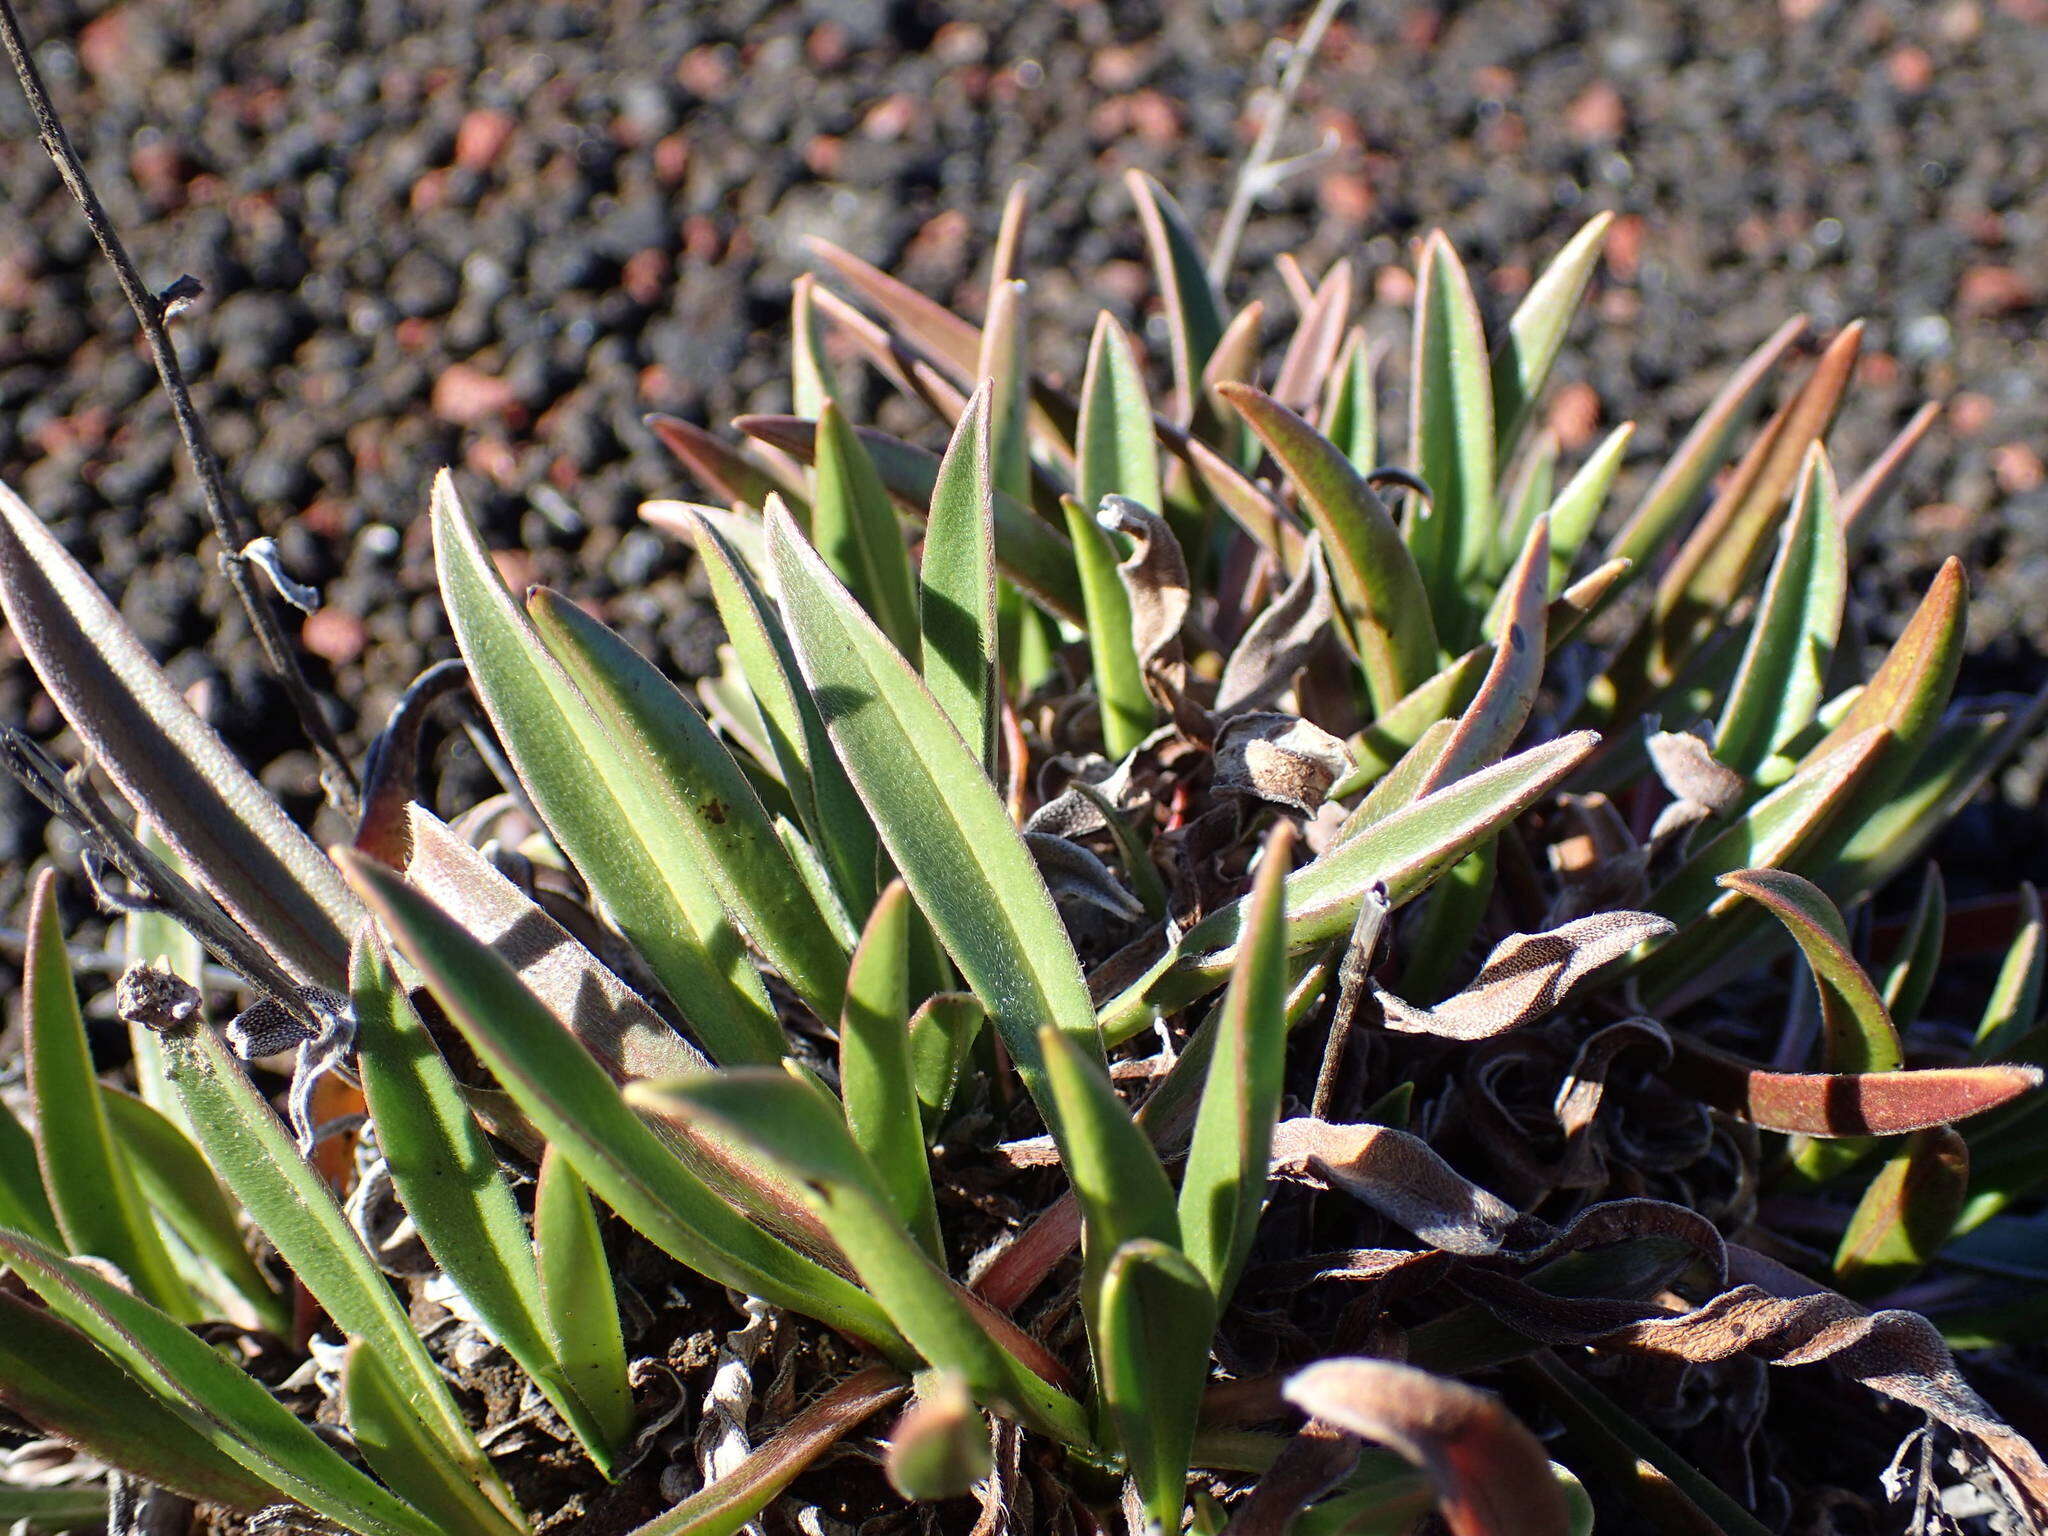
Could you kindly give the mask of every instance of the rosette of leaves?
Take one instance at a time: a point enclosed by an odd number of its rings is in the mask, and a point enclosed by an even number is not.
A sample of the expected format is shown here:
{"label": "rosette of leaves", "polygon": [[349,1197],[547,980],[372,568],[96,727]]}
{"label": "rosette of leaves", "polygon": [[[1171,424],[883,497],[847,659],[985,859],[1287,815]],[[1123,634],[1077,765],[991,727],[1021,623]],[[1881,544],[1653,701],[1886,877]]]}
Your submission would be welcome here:
{"label": "rosette of leaves", "polygon": [[[1626,426],[1571,465],[1538,407],[1606,234],[1589,224],[1490,332],[1448,240],[1420,244],[1405,435],[1390,432],[1348,262],[1315,281],[1284,265],[1296,312],[1275,352],[1258,303],[1231,314],[1174,202],[1134,177],[1167,343],[1154,359],[1111,314],[1063,358],[1077,385],[1036,374],[1013,198],[977,323],[830,246],[794,296],[793,414],[742,419],[736,438],[654,421],[711,500],[652,503],[646,517],[692,543],[728,638],[717,677],[673,680],[560,592],[511,592],[445,475],[427,512],[459,660],[420,679],[370,756],[361,824],[329,853],[290,822],[182,700],[59,542],[11,492],[0,500],[0,595],[11,631],[75,735],[73,772],[10,734],[16,770],[80,829],[98,892],[131,913],[133,1068],[96,1080],[47,875],[30,925],[25,1126],[0,1119],[0,1403],[80,1456],[17,1452],[0,1509],[59,1529],[104,1492],[253,1512],[293,1505],[356,1533],[520,1531],[577,1519],[658,1533],[725,1533],[764,1516],[968,1530],[1398,1531],[1433,1513],[1453,1532],[1552,1536],[1590,1526],[1754,1533],[1837,1486],[1877,1499],[1884,1444],[1907,1442],[1886,1484],[1924,1512],[1952,1481],[2022,1523],[2048,1509],[2048,1467],[1970,1385],[1952,1352],[2038,1333],[2042,919],[2029,892],[1974,1028],[1935,985],[1952,926],[1924,849],[2040,721],[2044,699],[1955,700],[1967,593],[1953,561],[1873,667],[1849,601],[1848,560],[1928,418],[1842,490],[1824,445],[1858,355],[1852,326],[1788,381],[1799,323],[1764,342],[1625,509]],[[468,728],[503,772],[503,795],[436,817],[419,777],[436,720]],[[930,412],[924,444],[851,424],[854,367]],[[216,965],[250,1005],[216,1034]],[[1904,924],[1868,918],[1903,883],[1916,894]]]}

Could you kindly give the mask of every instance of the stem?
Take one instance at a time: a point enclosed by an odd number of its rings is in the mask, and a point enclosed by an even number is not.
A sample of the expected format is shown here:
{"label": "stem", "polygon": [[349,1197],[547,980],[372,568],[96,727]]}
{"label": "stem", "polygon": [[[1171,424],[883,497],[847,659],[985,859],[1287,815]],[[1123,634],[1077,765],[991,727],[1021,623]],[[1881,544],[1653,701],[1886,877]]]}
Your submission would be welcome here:
{"label": "stem", "polygon": [[[283,686],[305,734],[322,763],[322,781],[331,804],[352,817],[356,808],[358,782],[281,626],[270,597],[254,580],[242,551],[259,535],[257,525],[227,484],[202,421],[194,407],[165,323],[165,304],[146,287],[91,184],[34,63],[11,0],[0,0],[0,36],[36,121],[40,142],[80,207],[139,324],[173,410],[178,431],[200,486],[205,506],[223,550],[219,559],[274,674]],[[174,289],[191,290],[184,279]]]}
{"label": "stem", "polygon": [[1261,177],[1276,153],[1283,127],[1326,32],[1345,0],[1320,0],[1291,49],[1280,82],[1268,101],[1254,144],[1239,174],[1210,258],[1209,277],[1220,290],[1233,264],[1246,223],[1259,192]]}

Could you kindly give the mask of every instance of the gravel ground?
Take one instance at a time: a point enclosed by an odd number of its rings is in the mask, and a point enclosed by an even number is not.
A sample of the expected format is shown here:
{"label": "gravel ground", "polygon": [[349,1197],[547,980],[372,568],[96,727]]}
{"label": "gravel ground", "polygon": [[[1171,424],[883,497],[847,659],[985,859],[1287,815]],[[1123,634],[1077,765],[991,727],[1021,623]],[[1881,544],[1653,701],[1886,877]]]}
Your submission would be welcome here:
{"label": "gravel ground", "polygon": [[[447,648],[421,518],[431,471],[453,461],[494,538],[680,668],[702,668],[716,639],[680,551],[633,520],[637,502],[683,485],[638,418],[652,408],[716,423],[741,410],[785,409],[783,316],[805,235],[820,232],[971,309],[1002,193],[1024,173],[1041,187],[1025,245],[1039,282],[1041,364],[1076,372],[1094,307],[1137,316],[1148,296],[1140,236],[1117,173],[1143,165],[1212,222],[1248,135],[1247,92],[1275,68],[1268,44],[1305,6],[1256,0],[941,6],[909,0],[713,0],[691,5],[132,0],[113,6],[34,0],[22,10],[61,108],[147,278],[198,275],[208,293],[179,323],[180,345],[223,456],[292,570],[327,594],[304,633],[351,741],[360,744],[407,677]],[[1631,417],[1646,470],[1733,361],[1796,309],[1826,332],[1858,314],[1872,322],[1861,384],[1835,439],[1849,473],[1930,393],[1951,403],[1881,531],[1864,589],[1890,615],[1951,551],[1978,575],[1976,682],[2003,687],[2036,675],[2048,625],[2048,494],[2042,474],[2048,259],[2048,0],[1498,1],[1430,6],[1371,0],[1340,21],[1303,98],[1295,138],[1333,148],[1253,221],[1239,288],[1283,302],[1268,258],[1292,248],[1313,272],[1342,254],[1364,260],[1377,330],[1400,334],[1408,240],[1441,223],[1502,307],[1583,217],[1603,207],[1625,215],[1552,420],[1574,442]],[[100,572],[143,637],[298,809],[313,809],[312,771],[205,554],[198,498],[112,282],[6,85],[0,103],[0,469]],[[9,784],[0,786],[0,907],[11,908],[49,833]],[[48,731],[55,719],[0,634],[0,714]]]}

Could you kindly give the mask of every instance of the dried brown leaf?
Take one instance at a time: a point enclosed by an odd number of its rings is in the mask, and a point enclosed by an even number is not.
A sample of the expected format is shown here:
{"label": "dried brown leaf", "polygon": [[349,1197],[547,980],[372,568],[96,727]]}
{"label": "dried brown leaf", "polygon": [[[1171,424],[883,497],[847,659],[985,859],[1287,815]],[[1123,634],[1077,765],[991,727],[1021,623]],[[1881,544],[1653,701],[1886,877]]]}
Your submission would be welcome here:
{"label": "dried brown leaf", "polygon": [[1432,1008],[1418,1008],[1382,990],[1376,993],[1390,1029],[1463,1040],[1481,1040],[1536,1021],[1556,1009],[1574,989],[1602,967],[1624,956],[1641,943],[1674,931],[1672,922],[1653,914],[1623,911],[1593,914],[1544,933],[1511,935],[1496,946],[1469,987]]}

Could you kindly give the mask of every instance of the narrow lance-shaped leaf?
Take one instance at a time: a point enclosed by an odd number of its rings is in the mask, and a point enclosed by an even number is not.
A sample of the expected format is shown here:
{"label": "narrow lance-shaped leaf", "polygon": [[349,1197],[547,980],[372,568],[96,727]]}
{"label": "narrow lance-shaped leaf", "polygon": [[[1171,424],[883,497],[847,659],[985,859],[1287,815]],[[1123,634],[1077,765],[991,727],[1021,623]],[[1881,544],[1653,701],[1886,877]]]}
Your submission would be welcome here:
{"label": "narrow lance-shaped leaf", "polygon": [[1092,1312],[1103,1269],[1115,1249],[1137,1238],[1153,1239],[1177,1248],[1181,1239],[1174,1195],[1156,1151],[1116,1094],[1103,1064],[1050,1026],[1039,1034],[1058,1117],[1061,1157],[1082,1209],[1086,1274],[1083,1284],[1084,1306]]}
{"label": "narrow lance-shaped leaf", "polygon": [[340,862],[401,951],[422,973],[430,990],[468,1042],[551,1144],[564,1148],[584,1181],[619,1215],[677,1260],[712,1280],[817,1319],[891,1353],[902,1353],[902,1340],[868,1295],[736,1212],[624,1105],[610,1077],[497,955],[386,868],[347,852]]}
{"label": "narrow lance-shaped leaf", "polygon": [[43,1184],[34,1140],[4,1103],[0,1101],[0,1226],[19,1231],[51,1247],[62,1247],[62,1240]]}
{"label": "narrow lance-shaped leaf", "polygon": [[1382,501],[1338,449],[1281,404],[1247,385],[1224,385],[1220,390],[1270,450],[1296,488],[1302,505],[1321,534],[1339,597],[1376,709],[1384,709],[1433,675],[1437,662],[1437,635],[1423,578]]}
{"label": "narrow lance-shaped leaf", "polygon": [[909,1036],[914,1080],[927,1142],[932,1143],[943,1125],[984,1017],[980,1002],[969,993],[943,993],[926,1000],[909,1021]]}
{"label": "narrow lance-shaped leaf", "polygon": [[806,828],[831,869],[839,895],[853,913],[864,913],[873,900],[878,846],[871,823],[831,749],[817,707],[805,685],[778,612],[732,544],[704,516],[694,518],[695,542],[721,619],[769,735],[769,745]]}
{"label": "narrow lance-shaped leaf", "polygon": [[1847,595],[1847,550],[1837,513],[1834,480],[1824,450],[1817,442],[1809,452],[1796,497],[1715,737],[1715,757],[1739,773],[1750,776],[1810,723],[1822,700]]}
{"label": "narrow lance-shaped leaf", "polygon": [[[995,558],[999,571],[1019,590],[1050,615],[1072,622],[1081,622],[1082,607],[1071,547],[1056,529],[1028,505],[997,489],[993,496]],[[935,490],[940,458],[874,429],[862,428],[856,432],[899,510],[925,517]],[[806,461],[816,453],[816,423],[788,417],[748,416],[736,418],[734,425]]]}
{"label": "narrow lance-shaped leaf", "polygon": [[1278,1117],[1285,1064],[1287,1025],[1283,896],[1295,839],[1291,822],[1281,820],[1265,842],[1247,916],[1245,937],[1234,961],[1178,1198],[1181,1245],[1219,1306],[1230,1297],[1251,1244],[1265,1197],[1272,1128]]}
{"label": "narrow lance-shaped leaf", "polygon": [[1477,304],[1464,269],[1444,233],[1434,230],[1423,246],[1417,284],[1411,383],[1410,450],[1415,470],[1430,489],[1429,500],[1412,502],[1406,539],[1430,596],[1430,608],[1439,630],[1454,647],[1471,643],[1479,616],[1465,585],[1477,574],[1494,537],[1498,514],[1494,499],[1496,458],[1492,376]]}
{"label": "narrow lance-shaped leaf", "polygon": [[1027,363],[1028,285],[1009,279],[993,288],[977,361],[976,384],[988,386],[991,478],[995,487],[1018,502],[1029,504],[1033,499],[1032,475],[1027,432],[1027,409],[1030,397],[1030,382]]}
{"label": "narrow lance-shaped leaf", "polygon": [[339,990],[345,972],[348,935],[361,913],[331,865],[184,699],[79,564],[12,490],[0,484],[0,610],[45,689],[125,797],[151,819],[200,882],[273,957],[304,981]]}
{"label": "narrow lance-shaped leaf", "polygon": [[186,1327],[84,1266],[69,1261],[20,1234],[0,1230],[0,1258],[66,1322],[75,1327],[164,1400],[174,1405],[208,1443],[277,1490],[360,1536],[441,1536],[438,1526],[353,1467],[255,1381]]}
{"label": "narrow lance-shaped leaf", "polygon": [[1851,951],[1847,929],[1838,911],[1821,890],[1798,875],[1780,869],[1751,869],[1723,875],[1717,883],[1762,903],[1786,925],[1807,959],[1820,993],[1824,1033],[1824,1060],[1830,1072],[1863,1073],[1893,1071],[1904,1063],[1899,1037],[1877,988]]}
{"label": "narrow lance-shaped leaf", "polygon": [[906,887],[897,880],[878,899],[854,957],[840,1029],[840,1084],[848,1131],[873,1164],[891,1208],[931,1256],[943,1259],[931,1174],[922,1130],[910,1043],[910,933],[915,916]]}
{"label": "narrow lance-shaped leaf", "polygon": [[72,1254],[100,1257],[116,1265],[141,1294],[184,1322],[198,1321],[200,1310],[176,1267],[110,1128],[78,1003],[57,910],[55,871],[46,868],[37,878],[31,903],[23,978],[23,1050],[42,1184],[65,1242]]}
{"label": "narrow lance-shaped leaf", "polygon": [[2031,881],[2020,886],[2018,927],[2002,963],[1972,1044],[1971,1058],[1976,1061],[1986,1061],[2010,1054],[2014,1046],[2027,1037],[2039,1019],[2044,972],[2048,967],[2048,932],[2044,932],[2041,900]]}
{"label": "narrow lance-shaped leaf", "polygon": [[42,1308],[12,1294],[0,1293],[0,1406],[116,1469],[199,1500],[247,1512],[277,1501],[278,1492],[208,1442],[181,1415],[94,1346],[85,1336]]}
{"label": "narrow lance-shaped leaf", "polygon": [[908,555],[889,494],[863,444],[836,404],[828,404],[817,419],[814,502],[810,532],[824,560],[856,596],[901,653],[915,663],[920,651],[917,609]]}
{"label": "narrow lance-shaped leaf", "polygon": [[634,1422],[633,1399],[612,1272],[586,1185],[561,1149],[550,1146],[541,1162],[534,1197],[534,1259],[538,1271],[540,1311],[564,1378],[579,1402],[587,1405],[609,1455],[626,1450]]}
{"label": "narrow lance-shaped leaf", "polygon": [[1099,316],[1090,344],[1082,388],[1076,488],[1081,507],[1092,515],[1108,494],[1119,494],[1157,513],[1164,509],[1152,409],[1130,335],[1105,311]]}
{"label": "narrow lance-shaped leaf", "polygon": [[1040,1097],[1043,1083],[1035,1031],[1045,1021],[1092,1043],[1095,1035],[1093,1012],[1071,943],[1029,852],[972,750],[962,741],[922,683],[848,595],[786,517],[770,516],[771,549],[790,637],[841,762],[874,818],[878,832],[919,906],[1001,1032],[1028,1086]]}
{"label": "narrow lance-shaped leaf", "polygon": [[456,1080],[398,984],[380,941],[365,929],[352,963],[351,992],[358,1032],[358,1064],[362,1085],[395,1188],[428,1251],[490,1332],[563,1415],[601,1470],[609,1470],[618,1441],[569,1378],[546,1329],[533,1247],[515,1197]]}
{"label": "narrow lance-shaped leaf", "polygon": [[1203,370],[1225,330],[1221,306],[1186,217],[1172,197],[1151,177],[1134,168],[1126,173],[1126,181],[1137,207],[1166,314],[1180,419],[1186,420],[1196,407]]}
{"label": "narrow lance-shaped leaf", "polygon": [[1546,428],[1517,460],[1500,490],[1501,514],[1490,549],[1486,571],[1489,576],[1508,563],[1521,548],[1534,521],[1551,503],[1555,490],[1555,473],[1561,446],[1556,433]]}
{"label": "narrow lance-shaped leaf", "polygon": [[1320,431],[1361,474],[1379,465],[1377,405],[1374,358],[1363,326],[1353,326],[1340,351],[1318,419]]}
{"label": "narrow lance-shaped leaf", "polygon": [[1499,461],[1512,458],[1553,366],[1601,254],[1614,214],[1605,210],[1586,223],[1544,269],[1519,304],[1491,361],[1492,403]]}
{"label": "narrow lance-shaped leaf", "polygon": [[1992,1110],[2040,1088],[2043,1070],[2030,1066],[1988,1066],[1902,1070],[1862,1074],[1812,1074],[1772,1072],[1698,1043],[1679,1041],[1678,1059],[1668,1077],[1708,1104],[1771,1131],[1828,1138],[1902,1134],[1962,1120]]}
{"label": "narrow lance-shaped leaf", "polygon": [[1918,1017],[1938,973],[1947,919],[1945,888],[1938,864],[1928,863],[1913,913],[1882,987],[1882,998],[1898,1029],[1906,1031]]}
{"label": "narrow lance-shaped leaf", "polygon": [[1547,510],[1551,526],[1551,559],[1549,591],[1553,599],[1565,592],[1570,583],[1570,573],[1602,510],[1634,433],[1634,423],[1623,423],[1610,432],[1563,488]]}
{"label": "narrow lance-shaped leaf", "polygon": [[717,1060],[777,1060],[783,1048],[782,1034],[750,954],[707,874],[689,857],[690,835],[675,823],[689,814],[624,746],[545,647],[498,577],[445,471],[434,482],[433,518],[442,592],[453,627],[484,705],[548,828]]}
{"label": "narrow lance-shaped leaf", "polygon": [[559,594],[543,588],[530,593],[526,608],[540,638],[606,723],[619,749],[663,798],[677,840],[669,856],[691,860],[709,878],[725,908],[819,1019],[831,1020],[843,999],[847,954],[792,863],[757,796],[731,755],[674,685],[620,637]]}
{"label": "narrow lance-shaped leaf", "polygon": [[827,353],[813,302],[816,280],[812,274],[799,274],[792,286],[791,331],[793,404],[797,414],[813,418],[818,416],[826,403],[837,396],[832,363]]}
{"label": "narrow lance-shaped leaf", "polygon": [[400,1397],[444,1455],[467,1475],[467,1503],[479,1528],[522,1529],[513,1499],[476,1443],[441,1374],[385,1278],[319,1173],[300,1154],[290,1132],[246,1077],[243,1068],[213,1031],[195,1024],[163,1036],[171,1079],[212,1165],[284,1261],[336,1324],[379,1354]]}
{"label": "narrow lance-shaped leaf", "polygon": [[371,1468],[409,1503],[430,1517],[447,1536],[494,1536],[498,1532],[525,1528],[478,1509],[467,1469],[454,1462],[439,1441],[421,1426],[391,1365],[364,1339],[351,1339],[344,1358],[342,1385],[350,1438]]}
{"label": "narrow lance-shaped leaf", "polygon": [[1105,749],[1112,759],[1122,760],[1146,738],[1157,718],[1134,643],[1131,600],[1118,571],[1120,554],[1109,534],[1083,504],[1067,498],[1063,505],[1087,611],[1087,632]]}
{"label": "narrow lance-shaped leaf", "polygon": [[1097,1368],[1102,1390],[1152,1530],[1165,1533],[1179,1532],[1185,1511],[1188,1471],[1208,1369],[1207,1335],[1213,1328],[1215,1302],[1207,1282],[1183,1254],[1167,1243],[1137,1238],[1118,1247],[1105,1264],[1097,1312]]}
{"label": "narrow lance-shaped leaf", "polygon": [[[290,1330],[290,1308],[249,1254],[237,1215],[202,1153],[176,1121],[144,1100],[103,1083],[100,1094],[110,1127],[143,1196],[184,1245],[248,1306],[262,1323],[282,1335]],[[227,1298],[213,1292],[223,1305]]]}
{"label": "narrow lance-shaped leaf", "polygon": [[636,1083],[627,1090],[630,1103],[686,1124],[707,1119],[732,1136],[750,1143],[794,1178],[866,1287],[928,1364],[959,1372],[982,1401],[1003,1407],[1043,1433],[1072,1444],[1086,1444],[1085,1420],[1077,1403],[1038,1376],[1000,1345],[889,1209],[872,1166],[853,1143],[824,1090],[788,1072],[750,1067],[666,1083]]}
{"label": "narrow lance-shaped leaf", "polygon": [[1897,1154],[1887,1161],[1865,1190],[1837,1248],[1834,1260],[1835,1283],[1853,1296],[1877,1296],[1895,1288],[1923,1269],[1947,1240],[1962,1211],[1969,1183],[1969,1148],[1961,1136],[1945,1125],[1914,1133]]}
{"label": "narrow lance-shaped leaf", "polygon": [[932,492],[920,570],[923,676],[933,695],[966,742],[978,750],[984,767],[994,766],[998,714],[996,585],[990,385],[984,385],[975,392],[955,429]]}
{"label": "narrow lance-shaped leaf", "polygon": [[[1289,877],[1286,889],[1286,947],[1291,956],[1347,934],[1368,887],[1384,883],[1392,906],[1410,901],[1451,865],[1514,818],[1583,762],[1598,742],[1597,735],[1585,731],[1548,742],[1449,785],[1383,818]],[[1102,1007],[1100,1018],[1105,1041],[1118,1044],[1147,1026],[1158,1012],[1180,1007],[1206,993],[1227,974],[1245,926],[1245,904],[1240,900],[1201,921],[1147,973]]]}
{"label": "narrow lance-shaped leaf", "polygon": [[1606,556],[1628,558],[1634,570],[1655,569],[1653,558],[1726,460],[1737,431],[1752,412],[1778,360],[1807,327],[1804,316],[1787,320],[1747,358],[1703,413],[1649,487],[1635,511],[1606,547]]}

